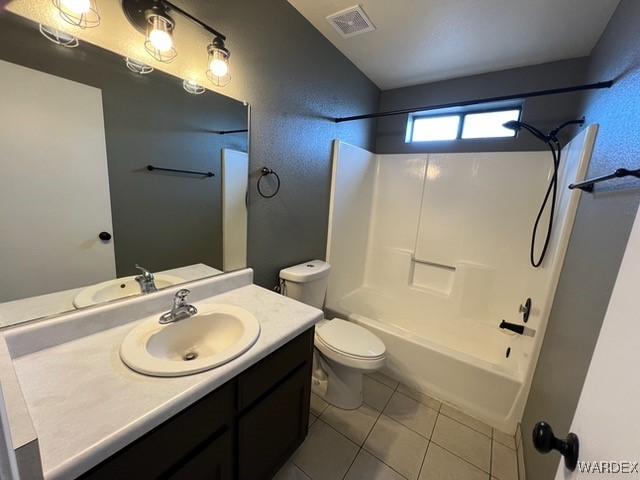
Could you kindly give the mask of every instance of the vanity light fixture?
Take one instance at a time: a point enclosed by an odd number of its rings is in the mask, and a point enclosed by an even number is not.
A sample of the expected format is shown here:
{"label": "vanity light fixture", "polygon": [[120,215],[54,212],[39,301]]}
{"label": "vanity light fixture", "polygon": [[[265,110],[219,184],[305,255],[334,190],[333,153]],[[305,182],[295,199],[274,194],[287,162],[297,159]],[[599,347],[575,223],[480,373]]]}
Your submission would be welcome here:
{"label": "vanity light fixture", "polygon": [[100,17],[95,0],[52,0],[62,19],[70,24],[83,29],[97,27],[100,23]]}
{"label": "vanity light fixture", "polygon": [[163,1],[157,0],[122,0],[122,8],[129,22],[141,33],[145,36],[145,41],[144,45],[147,52],[156,60],[160,62],[167,63],[171,62],[178,55],[174,45],[173,34],[175,27],[175,23],[173,19],[169,14],[168,7]]}
{"label": "vanity light fixture", "polygon": [[173,39],[173,33],[177,25],[171,15],[177,14],[196,24],[213,35],[213,41],[207,46],[208,64],[206,75],[216,86],[224,86],[230,81],[229,68],[229,62],[230,52],[225,46],[226,37],[222,34],[186,11],[167,0],[122,0],[122,8],[128,20],[136,29],[145,35],[145,48],[156,60],[167,63],[172,61],[177,55]]}
{"label": "vanity light fixture", "polygon": [[154,70],[154,68],[144,63],[126,56],[125,61],[126,65],[129,70],[137,74],[144,75],[152,73]]}
{"label": "vanity light fixture", "polygon": [[77,37],[71,35],[64,32],[48,26],[39,23],[39,30],[42,35],[50,41],[57,45],[62,46],[68,48],[74,48],[79,45],[79,41]]}
{"label": "vanity light fixture", "polygon": [[145,44],[145,48],[150,55],[160,62],[167,63],[171,62],[177,56],[177,52],[174,46],[173,37],[173,31],[175,27],[175,23],[168,15],[161,13],[150,12],[147,17],[147,28]]}
{"label": "vanity light fixture", "polygon": [[208,56],[208,68],[206,74],[210,81],[217,86],[224,86],[228,84],[230,80],[229,63],[230,52],[225,46],[223,38],[216,36],[212,42],[207,48]]}
{"label": "vanity light fixture", "polygon": [[195,95],[199,95],[205,93],[205,88],[196,82],[192,80],[185,80],[187,79],[183,80],[183,86],[184,90],[191,94]]}

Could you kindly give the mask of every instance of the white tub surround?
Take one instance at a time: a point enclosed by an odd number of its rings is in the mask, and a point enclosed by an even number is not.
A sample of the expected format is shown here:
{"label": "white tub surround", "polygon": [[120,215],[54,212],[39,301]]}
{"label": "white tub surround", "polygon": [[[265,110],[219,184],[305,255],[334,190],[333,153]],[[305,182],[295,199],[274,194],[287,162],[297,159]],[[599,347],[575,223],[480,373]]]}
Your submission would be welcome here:
{"label": "white tub surround", "polygon": [[[550,246],[541,268],[533,268],[528,261],[533,225],[553,169],[549,151],[448,154],[377,155],[341,142],[335,142],[327,259],[332,265],[326,308],[370,329],[386,343],[388,373],[413,387],[432,394],[503,431],[513,433],[521,416],[546,326],[581,192],[568,190],[566,186],[585,177],[598,126],[589,126],[564,148],[558,182],[558,197]],[[533,306],[524,337],[499,328],[500,321],[523,324],[519,307],[530,296]],[[537,251],[543,246],[548,216],[543,215],[538,232]]]}
{"label": "white tub surround", "polygon": [[6,394],[5,380],[10,383],[14,368],[13,385],[20,384],[22,401],[28,415],[23,419],[25,411],[8,404],[9,418],[21,425],[11,431],[15,438],[38,440],[45,479],[64,479],[78,476],[248,368],[322,319],[321,311],[252,284],[253,271],[244,270],[193,282],[185,286],[191,290],[190,300],[196,307],[219,303],[241,307],[256,317],[260,323],[261,331],[256,343],[244,354],[217,368],[189,376],[166,378],[147,376],[134,372],[124,365],[119,356],[120,345],[127,334],[137,325],[168,310],[174,294],[181,287],[171,288],[155,294],[99,306],[3,331],[0,344],[10,352],[13,367],[8,374],[3,367],[0,376]]}

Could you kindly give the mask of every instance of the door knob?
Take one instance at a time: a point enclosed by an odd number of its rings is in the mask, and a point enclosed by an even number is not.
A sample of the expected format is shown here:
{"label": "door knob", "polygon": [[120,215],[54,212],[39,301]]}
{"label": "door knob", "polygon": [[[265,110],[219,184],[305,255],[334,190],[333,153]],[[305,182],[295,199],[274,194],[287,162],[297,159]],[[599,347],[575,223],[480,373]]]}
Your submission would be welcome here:
{"label": "door knob", "polygon": [[98,236],[100,240],[105,241],[105,242],[111,240],[112,236],[109,232],[103,231],[101,232],[100,232]]}
{"label": "door knob", "polygon": [[579,453],[579,440],[577,435],[570,432],[565,440],[556,438],[551,427],[548,423],[541,421],[536,424],[533,430],[533,442],[537,451],[544,454],[548,453],[552,450],[558,450],[564,457],[565,465],[567,469],[574,471],[577,465]]}

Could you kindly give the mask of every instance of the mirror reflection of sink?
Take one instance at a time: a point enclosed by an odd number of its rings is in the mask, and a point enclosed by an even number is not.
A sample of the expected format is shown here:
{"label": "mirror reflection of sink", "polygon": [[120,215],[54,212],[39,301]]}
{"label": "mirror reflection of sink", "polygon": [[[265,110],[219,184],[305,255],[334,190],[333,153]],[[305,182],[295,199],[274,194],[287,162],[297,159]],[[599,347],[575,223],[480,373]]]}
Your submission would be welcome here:
{"label": "mirror reflection of sink", "polygon": [[124,363],[134,370],[144,374],[156,376],[179,376],[193,374],[214,368],[230,361],[247,351],[256,341],[260,333],[260,324],[254,316],[243,308],[222,304],[198,305],[199,313],[192,317],[169,324],[160,325],[157,318],[150,319],[135,327],[125,338],[120,349],[120,356]]}
{"label": "mirror reflection of sink", "polygon": [[[140,294],[141,290],[140,286],[133,276],[111,280],[93,285],[83,289],[76,296],[73,301],[74,306],[77,308],[85,307],[108,301]],[[159,289],[184,282],[184,279],[176,276],[159,273],[154,275],[155,285]]]}

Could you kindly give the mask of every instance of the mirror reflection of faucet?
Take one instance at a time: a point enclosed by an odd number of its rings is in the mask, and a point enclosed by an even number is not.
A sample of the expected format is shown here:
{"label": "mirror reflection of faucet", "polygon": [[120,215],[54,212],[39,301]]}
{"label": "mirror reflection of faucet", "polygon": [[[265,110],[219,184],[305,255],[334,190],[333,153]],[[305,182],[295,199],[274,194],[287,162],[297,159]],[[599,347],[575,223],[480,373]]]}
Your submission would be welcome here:
{"label": "mirror reflection of faucet", "polygon": [[512,323],[502,320],[503,321],[499,324],[499,328],[508,330],[519,335],[531,337],[535,337],[536,330],[530,328],[523,325],[516,324]]}
{"label": "mirror reflection of faucet", "polygon": [[155,284],[155,280],[154,276],[150,271],[143,267],[135,263],[135,268],[141,271],[142,273],[134,278],[140,286],[141,292],[142,294],[146,294],[151,293],[157,291],[157,288]]}

